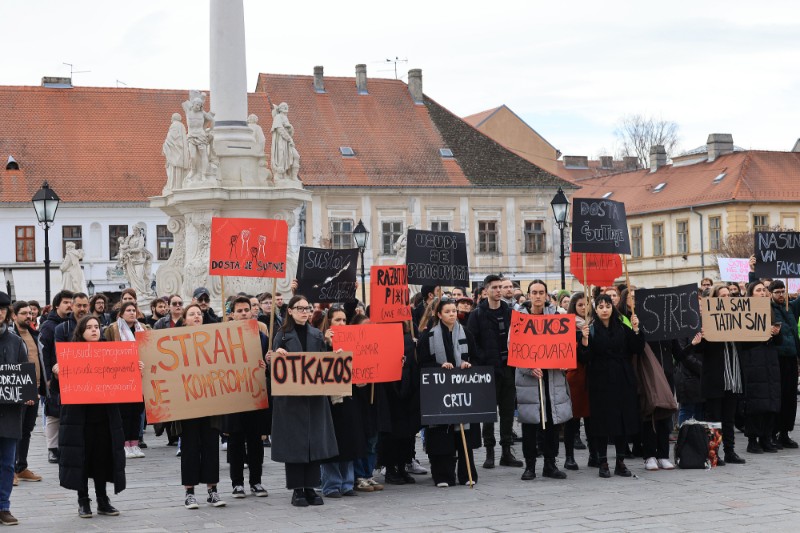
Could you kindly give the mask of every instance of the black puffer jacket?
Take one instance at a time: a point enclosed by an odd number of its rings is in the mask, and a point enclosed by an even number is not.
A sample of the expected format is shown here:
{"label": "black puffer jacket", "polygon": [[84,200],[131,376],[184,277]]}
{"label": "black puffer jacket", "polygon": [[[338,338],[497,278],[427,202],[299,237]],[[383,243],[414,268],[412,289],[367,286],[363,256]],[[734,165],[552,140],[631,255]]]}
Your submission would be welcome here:
{"label": "black puffer jacket", "polygon": [[467,329],[473,338],[476,345],[477,351],[472,361],[474,366],[492,366],[496,368],[507,366],[508,352],[508,339],[511,317],[511,308],[502,300],[498,309],[489,309],[488,300],[483,300],[475,310],[470,313]]}
{"label": "black puffer jacket", "polygon": [[675,364],[674,378],[676,397],[679,403],[693,404],[700,403],[704,401],[701,385],[701,377],[704,371],[704,366],[702,357],[697,352],[695,346],[688,344],[681,352],[673,353]]}
{"label": "black puffer jacket", "polygon": [[743,343],[737,343],[737,348],[739,355],[744,389],[748,414],[771,413],[780,412],[781,400],[780,370],[777,347],[782,341],[781,335],[777,335],[765,342]]}

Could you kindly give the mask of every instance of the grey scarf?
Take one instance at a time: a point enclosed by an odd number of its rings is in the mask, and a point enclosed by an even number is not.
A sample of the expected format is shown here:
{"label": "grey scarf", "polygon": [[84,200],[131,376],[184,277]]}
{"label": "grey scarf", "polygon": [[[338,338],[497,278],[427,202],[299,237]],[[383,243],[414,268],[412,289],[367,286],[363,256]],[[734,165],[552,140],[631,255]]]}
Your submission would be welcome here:
{"label": "grey scarf", "polygon": [[[439,365],[442,365],[447,362],[446,352],[443,341],[443,335],[446,327],[440,323],[432,329],[432,334],[429,340],[430,349]],[[460,368],[462,361],[461,355],[467,351],[466,342],[459,342],[466,339],[465,331],[457,320],[451,333],[453,346],[453,353],[455,361],[455,368]]]}

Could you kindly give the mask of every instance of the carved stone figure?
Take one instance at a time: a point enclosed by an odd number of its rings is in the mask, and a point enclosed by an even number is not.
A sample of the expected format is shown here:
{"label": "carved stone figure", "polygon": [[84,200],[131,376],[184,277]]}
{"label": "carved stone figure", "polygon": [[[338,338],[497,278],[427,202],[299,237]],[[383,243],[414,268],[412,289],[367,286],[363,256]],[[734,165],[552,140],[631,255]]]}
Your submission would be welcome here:
{"label": "carved stone figure", "polygon": [[184,186],[204,183],[216,179],[212,165],[214,158],[211,147],[213,138],[212,130],[214,126],[214,113],[204,111],[203,106],[206,99],[205,94],[198,91],[190,91],[188,100],[181,104],[185,112],[188,129],[188,146],[189,170],[184,181]]}
{"label": "carved stone figure", "polygon": [[189,149],[186,130],[183,124],[179,113],[172,114],[172,121],[162,147],[162,152],[166,159],[166,165],[167,181],[162,194],[165,195],[174,190],[179,190],[182,186],[186,171],[189,167]]}
{"label": "carved stone figure", "polygon": [[81,268],[80,263],[84,256],[84,251],[81,249],[76,249],[74,242],[67,242],[63,261],[60,267],[62,274],[62,289],[67,291],[87,293],[87,286],[83,272]]}
{"label": "carved stone figure", "polygon": [[152,255],[146,248],[145,229],[143,225],[135,224],[132,235],[119,238],[119,252],[117,256],[117,264],[124,272],[130,286],[136,290],[139,306],[147,305],[155,296],[150,286],[152,277]]}
{"label": "carved stone figure", "polygon": [[396,240],[393,245],[393,249],[396,255],[396,264],[405,264],[406,260],[407,238],[407,234],[403,233]]}
{"label": "carved stone figure", "polygon": [[293,140],[294,130],[288,119],[288,106],[285,102],[275,106],[273,104],[273,121],[272,125],[271,166],[275,180],[298,180],[300,157]]}

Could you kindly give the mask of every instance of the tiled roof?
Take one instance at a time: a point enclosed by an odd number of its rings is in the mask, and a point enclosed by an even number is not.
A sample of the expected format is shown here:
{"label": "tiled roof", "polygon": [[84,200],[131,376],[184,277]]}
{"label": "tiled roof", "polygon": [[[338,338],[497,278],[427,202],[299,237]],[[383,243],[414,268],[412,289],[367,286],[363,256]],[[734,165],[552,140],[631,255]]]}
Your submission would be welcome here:
{"label": "tiled roof", "polygon": [[620,160],[613,161],[613,168],[602,168],[600,160],[588,160],[588,165],[585,167],[573,167],[565,166],[563,160],[558,160],[558,170],[559,176],[575,183],[584,179],[598,177],[625,171],[625,162]]}
{"label": "tiled roof", "polygon": [[[581,197],[598,198],[611,191],[611,200],[625,202],[627,214],[640,214],[735,201],[756,202],[773,202],[800,201],[800,153],[790,152],[746,151],[730,153],[719,157],[714,161],[682,166],[665,166],[652,173],[647,169],[580,180],[576,183],[582,187]],[[652,192],[661,182],[667,184],[658,192]],[[723,177],[715,182],[716,178],[724,173]]]}

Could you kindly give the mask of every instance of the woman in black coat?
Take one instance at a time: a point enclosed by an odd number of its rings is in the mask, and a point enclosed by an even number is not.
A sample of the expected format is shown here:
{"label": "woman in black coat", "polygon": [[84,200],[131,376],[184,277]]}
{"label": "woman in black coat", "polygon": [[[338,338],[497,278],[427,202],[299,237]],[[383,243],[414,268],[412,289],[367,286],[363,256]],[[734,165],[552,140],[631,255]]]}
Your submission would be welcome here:
{"label": "woman in black coat", "polygon": [[[777,346],[783,342],[780,333],[781,324],[773,321],[770,340],[762,342],[740,342],[736,344],[740,360],[746,404],[745,434],[748,438],[747,452],[757,454],[765,452],[774,453],[778,450],[771,439],[781,401],[780,368],[778,358]],[[747,295],[751,297],[769,297],[769,293],[763,283],[757,281],[749,284],[747,288]]]}
{"label": "woman in black coat", "polygon": [[[271,451],[272,460],[285,463],[287,489],[293,490],[292,505],[300,507],[311,505],[322,505],[324,501],[313,488],[320,485],[320,461],[339,455],[328,397],[317,396],[273,396],[272,444]],[[322,352],[327,350],[322,333],[308,323],[312,308],[305,297],[296,294],[289,302],[283,326],[276,333],[273,344],[274,352],[282,355],[291,352]],[[273,352],[267,352],[268,363]]]}
{"label": "woman in black coat", "polygon": [[[470,360],[477,350],[473,336],[458,321],[455,301],[443,299],[436,305],[435,316],[438,323],[426,331],[421,335],[417,345],[418,360],[420,367],[439,367],[446,370],[451,370],[457,367],[463,369],[470,368]],[[472,450],[481,446],[480,424],[464,424],[465,428],[468,451],[466,456],[458,426],[449,425],[426,426],[426,448],[430,461],[433,480],[437,487],[445,488],[456,484],[456,465],[459,484],[467,484],[469,479],[467,472],[466,458],[468,457],[473,483],[477,482],[477,477]],[[437,348],[436,338],[441,338],[441,348]],[[460,353],[456,355],[456,344]]]}
{"label": "woman in black coat", "polygon": [[[63,404],[61,410],[59,433],[59,480],[62,487],[78,491],[79,517],[90,518],[92,514],[88,489],[88,479],[93,478],[97,503],[97,512],[102,515],[117,516],[120,512],[111,505],[106,490],[106,482],[113,482],[115,495],[126,488],[124,440],[122,421],[118,404]],[[101,337],[101,327],[97,317],[90,315],[83,317],[76,327],[72,342],[99,342]],[[58,364],[53,366],[53,373],[58,375]]]}
{"label": "woman in black coat", "polygon": [[604,294],[597,297],[595,307],[596,317],[591,326],[585,324],[578,336],[578,358],[587,365],[587,378],[592,425],[600,465],[599,476],[605,478],[611,477],[606,453],[609,436],[613,439],[616,450],[615,475],[628,477],[632,475],[623,462],[627,448],[627,437],[639,431],[639,409],[637,397],[637,383],[631,358],[644,350],[644,338],[639,332],[639,320],[635,314],[630,317],[631,328],[623,324],[619,313],[614,307],[610,296]]}

